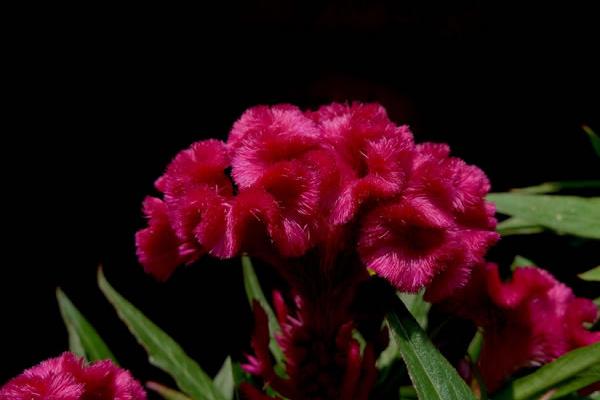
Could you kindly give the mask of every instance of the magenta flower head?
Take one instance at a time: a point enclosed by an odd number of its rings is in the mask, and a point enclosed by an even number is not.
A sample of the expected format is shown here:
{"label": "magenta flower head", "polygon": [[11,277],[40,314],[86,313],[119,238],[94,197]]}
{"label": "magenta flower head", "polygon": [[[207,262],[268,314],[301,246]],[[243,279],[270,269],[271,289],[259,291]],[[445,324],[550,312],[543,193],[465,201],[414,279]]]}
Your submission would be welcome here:
{"label": "magenta flower head", "polygon": [[156,185],[164,198],[148,198],[143,206],[150,223],[136,235],[138,258],[147,271],[160,280],[168,278],[178,264],[190,264],[206,253],[227,259],[243,252],[280,266],[295,262],[307,255],[320,257],[316,262],[327,267],[338,260],[359,258],[363,265],[386,279],[399,290],[413,292],[428,286],[428,299],[439,301],[466,282],[474,265],[481,263],[488,248],[496,241],[494,208],[484,200],[490,186],[482,171],[450,156],[448,146],[433,144],[415,145],[409,128],[390,121],[384,108],[377,104],[333,104],[306,113],[292,105],[259,106],[247,110],[234,125],[226,143],[215,140],[200,141],[176,156]]}
{"label": "magenta flower head", "polygon": [[47,360],[27,370],[4,385],[0,390],[0,399],[13,400],[34,400],[38,399],[67,400],[85,400],[89,399],[102,400],[146,400],[146,395],[140,383],[133,378],[129,372],[119,368],[109,361],[100,361],[88,364],[71,353],[65,353],[58,357]]}
{"label": "magenta flower head", "polygon": [[598,310],[591,300],[576,297],[570,288],[559,282],[547,271],[534,267],[518,268],[510,281],[504,282],[500,280],[497,266],[491,263],[477,268],[467,286],[454,294],[452,298],[443,304],[458,315],[471,320],[478,326],[483,328],[484,340],[479,362],[479,367],[489,391],[495,391],[512,374],[523,368],[539,366],[549,362],[570,350],[600,341],[600,332],[589,331],[584,327],[584,323],[594,323],[598,317]]}

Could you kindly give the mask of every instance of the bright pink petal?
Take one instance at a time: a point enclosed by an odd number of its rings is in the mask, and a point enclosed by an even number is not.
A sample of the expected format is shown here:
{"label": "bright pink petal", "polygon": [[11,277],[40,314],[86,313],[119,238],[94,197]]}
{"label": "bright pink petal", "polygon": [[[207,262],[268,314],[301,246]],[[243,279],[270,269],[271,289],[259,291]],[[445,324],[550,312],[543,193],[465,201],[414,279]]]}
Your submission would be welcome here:
{"label": "bright pink petal", "polygon": [[380,105],[355,103],[351,105],[334,104],[323,107],[316,112],[308,114],[319,124],[325,142],[338,153],[339,166],[344,181],[339,200],[335,203],[332,213],[332,221],[337,224],[348,222],[356,213],[361,205],[369,199],[383,199],[399,194],[407,180],[413,160],[414,146],[411,134],[407,126],[398,127],[389,120],[385,111]]}
{"label": "bright pink petal", "polygon": [[242,188],[247,188],[259,180],[268,170],[272,166],[280,162],[297,159],[307,152],[319,146],[319,132],[313,122],[304,116],[301,110],[294,106],[288,105],[278,105],[273,107],[259,106],[247,110],[235,124],[229,137],[228,144],[236,150],[232,162],[232,174],[237,184]]}
{"label": "bright pink petal", "polygon": [[177,266],[185,262],[184,258],[180,256],[179,247],[181,243],[170,224],[167,214],[166,204],[159,199],[152,197],[147,197],[144,202],[144,212],[148,219],[148,227],[137,232],[136,239],[137,256],[145,271],[160,280],[166,280],[173,272]]}
{"label": "bright pink petal", "polygon": [[220,194],[230,195],[232,191],[231,182],[224,171],[230,166],[230,151],[226,144],[218,140],[210,139],[193,143],[188,149],[182,151],[172,160],[163,176],[158,179],[155,185],[157,189],[169,196],[177,197],[200,186],[208,186]]}
{"label": "bright pink petal", "polygon": [[460,245],[451,226],[443,214],[436,213],[434,209],[418,206],[424,203],[405,199],[395,204],[380,206],[369,213],[364,219],[360,234],[358,246],[359,253],[364,264],[389,281],[400,290],[414,292],[430,282],[434,275],[442,271],[446,263]]}
{"label": "bright pink petal", "polygon": [[35,399],[46,400],[84,400],[88,399],[105,400],[146,400],[146,395],[141,385],[128,372],[117,367],[109,361],[100,361],[86,365],[83,360],[76,357],[70,353],[65,353],[59,357],[43,362],[10,381],[0,390],[0,398],[15,400],[31,400]]}
{"label": "bright pink petal", "polygon": [[469,283],[441,305],[464,318],[470,319],[484,330],[484,341],[479,362],[479,367],[488,389],[492,391],[497,390],[509,376],[523,368],[540,366],[575,348],[600,341],[600,333],[588,331],[583,325],[595,321],[597,317],[597,310],[590,300],[575,297],[571,289],[559,282],[547,271],[534,267],[520,268],[515,271],[511,280],[504,282],[500,280],[498,269],[495,264],[481,265],[474,270]]}
{"label": "bright pink petal", "polygon": [[489,229],[495,228],[494,209],[488,206],[485,201],[485,197],[490,188],[489,180],[479,168],[468,165],[460,159],[448,156],[449,150],[446,145],[427,143],[417,146],[417,155],[408,189],[410,194],[416,196],[422,196],[427,198],[442,210],[452,215],[458,222],[468,226]]}

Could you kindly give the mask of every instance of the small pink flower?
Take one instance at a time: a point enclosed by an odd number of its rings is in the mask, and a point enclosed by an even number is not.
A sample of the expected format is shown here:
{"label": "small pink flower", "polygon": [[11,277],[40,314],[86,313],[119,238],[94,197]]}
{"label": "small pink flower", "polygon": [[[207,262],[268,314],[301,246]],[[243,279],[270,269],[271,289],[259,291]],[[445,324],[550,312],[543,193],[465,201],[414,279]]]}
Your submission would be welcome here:
{"label": "small pink flower", "polygon": [[502,282],[496,264],[487,264],[476,268],[467,286],[454,294],[451,299],[442,304],[460,316],[472,320],[484,330],[484,341],[479,362],[479,366],[487,387],[491,391],[497,390],[508,377],[522,368],[539,366],[548,362],[573,349],[600,341],[600,332],[589,332],[582,324],[595,322],[599,314],[593,302],[587,299],[575,297],[571,289],[559,282],[547,271],[534,267],[520,268],[515,271],[510,281]]}
{"label": "small pink flower", "polygon": [[58,357],[45,361],[25,371],[20,375],[9,381],[0,391],[0,399],[21,400],[49,399],[56,400],[84,400],[88,399],[107,400],[146,400],[146,395],[141,385],[133,378],[129,372],[119,368],[109,361],[98,361],[88,365],[82,360],[70,353],[65,353]]}

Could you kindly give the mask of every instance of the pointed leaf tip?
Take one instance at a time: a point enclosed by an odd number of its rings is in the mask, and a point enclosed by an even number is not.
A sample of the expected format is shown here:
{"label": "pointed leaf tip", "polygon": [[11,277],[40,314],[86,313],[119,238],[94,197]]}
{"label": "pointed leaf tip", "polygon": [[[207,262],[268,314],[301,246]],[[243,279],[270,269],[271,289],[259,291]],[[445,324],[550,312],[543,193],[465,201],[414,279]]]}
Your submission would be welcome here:
{"label": "pointed leaf tip", "polygon": [[74,305],[65,293],[60,288],[56,288],[56,296],[60,311],[68,333],[70,351],[84,358],[89,361],[93,361],[111,359],[116,365],[117,361],[116,358],[94,328]]}
{"label": "pointed leaf tip", "polygon": [[116,310],[119,317],[126,325],[148,354],[150,363],[168,373],[175,381],[181,390],[195,400],[225,400],[224,396],[214,385],[212,381],[196,362],[188,356],[177,342],[176,342],[123,297],[109,284],[100,268],[98,272],[98,285],[106,297]]}

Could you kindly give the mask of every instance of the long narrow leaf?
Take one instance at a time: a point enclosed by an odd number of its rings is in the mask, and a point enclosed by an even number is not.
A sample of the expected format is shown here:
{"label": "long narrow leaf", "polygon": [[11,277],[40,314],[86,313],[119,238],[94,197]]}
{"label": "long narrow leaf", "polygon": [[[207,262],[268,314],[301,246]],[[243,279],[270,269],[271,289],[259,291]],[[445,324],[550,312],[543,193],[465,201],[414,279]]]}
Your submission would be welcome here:
{"label": "long narrow leaf", "polygon": [[499,223],[496,228],[497,232],[503,236],[533,234],[543,232],[544,228],[541,226],[520,218],[512,217]]}
{"label": "long narrow leaf", "polygon": [[[587,375],[592,367],[598,373],[597,365],[600,365],[600,342],[585,347],[574,350],[564,355],[552,362],[542,367],[533,373],[517,379],[513,381],[499,393],[494,398],[494,400],[526,400],[535,396],[539,396],[553,389],[559,388],[563,385],[570,385],[568,390],[576,390],[578,385],[573,383],[578,379],[577,376],[581,374]],[[586,386],[594,380],[590,382],[584,378],[581,379],[579,388]],[[600,375],[595,375],[596,380],[600,379]]]}
{"label": "long narrow leaf", "polygon": [[600,382],[600,364],[593,366],[586,370],[582,371],[556,388],[552,398],[559,398],[568,394],[576,391],[586,387],[596,382]]}
{"label": "long narrow leaf", "polygon": [[140,344],[145,348],[149,356],[150,363],[171,375],[181,390],[195,400],[225,400],[223,396],[206,373],[183,350],[173,339],[147,318],[136,308],[126,300],[108,283],[101,269],[98,270],[98,284],[103,293],[116,310],[120,318],[124,322]]}
{"label": "long narrow leaf", "polygon": [[268,322],[271,339],[269,345],[269,347],[278,365],[283,365],[284,356],[278,344],[274,338],[280,331],[280,326],[276,317],[262,290],[251,261],[249,257],[245,255],[242,258],[242,265],[244,281],[244,285],[249,303],[251,308],[254,300],[258,301],[268,317]]}
{"label": "long narrow leaf", "polygon": [[[428,313],[431,305],[424,300],[424,291],[415,294],[405,293],[399,293],[397,294],[418,323],[424,330],[427,329]],[[377,361],[377,365],[380,370],[390,367],[395,361],[395,360],[400,358],[397,342],[391,336],[388,346],[380,355]]]}
{"label": "long narrow leaf", "polygon": [[522,219],[554,230],[560,233],[564,233],[587,238],[600,239],[600,198],[585,198],[573,196],[561,196],[508,193],[496,193],[488,195],[488,200],[494,202],[498,212]]}
{"label": "long narrow leaf", "polygon": [[401,301],[398,300],[393,310],[387,314],[387,321],[395,334],[395,338],[418,396],[422,400],[475,400],[473,394],[455,370],[443,356],[438,352],[425,333]]}
{"label": "long narrow leaf", "polygon": [[109,359],[116,363],[116,359],[106,344],[101,338],[91,324],[84,317],[60,288],[57,288],[56,295],[61,314],[69,335],[69,347],[72,352],[80,356],[84,357],[89,361]]}
{"label": "long narrow leaf", "polygon": [[413,294],[409,293],[399,293],[398,295],[412,315],[423,329],[427,329],[427,318],[428,314],[431,304],[424,300],[424,289],[418,293]]}

